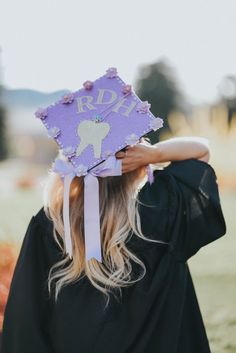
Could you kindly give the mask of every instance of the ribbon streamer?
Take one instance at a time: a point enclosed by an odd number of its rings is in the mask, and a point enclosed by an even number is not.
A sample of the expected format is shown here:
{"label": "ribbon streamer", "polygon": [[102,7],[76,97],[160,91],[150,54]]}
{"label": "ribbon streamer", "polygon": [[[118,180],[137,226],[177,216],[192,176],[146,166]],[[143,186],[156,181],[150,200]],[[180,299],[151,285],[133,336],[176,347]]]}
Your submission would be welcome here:
{"label": "ribbon streamer", "polygon": [[93,258],[93,257],[102,263],[101,245],[100,232],[100,224],[99,201],[99,183],[97,177],[89,174],[84,177],[84,222],[85,242],[86,246],[85,247],[86,256],[86,260]]}
{"label": "ribbon streamer", "polygon": [[73,179],[75,175],[71,174],[67,174],[64,179],[64,189],[63,208],[63,217],[65,232],[65,245],[66,251],[69,255],[71,259],[72,257],[72,245],[71,230],[70,226],[69,209],[69,196],[70,186]]}

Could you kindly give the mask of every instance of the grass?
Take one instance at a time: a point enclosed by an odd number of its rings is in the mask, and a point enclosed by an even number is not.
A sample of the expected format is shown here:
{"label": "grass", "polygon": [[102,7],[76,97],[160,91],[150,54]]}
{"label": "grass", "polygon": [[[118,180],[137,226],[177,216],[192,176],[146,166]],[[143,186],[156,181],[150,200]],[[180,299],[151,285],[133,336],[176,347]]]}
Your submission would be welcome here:
{"label": "grass", "polygon": [[235,259],[236,239],[236,224],[234,212],[235,206],[236,193],[220,193],[221,199],[221,203],[225,218],[227,230],[226,235],[214,242],[204,247],[194,256],[189,261],[190,270],[193,278],[198,299],[203,317],[205,323],[210,344],[213,353],[236,353],[236,338],[235,334],[236,330],[236,263]]}
{"label": "grass", "polygon": [[236,296],[236,289],[235,285],[236,281],[236,275],[219,274],[211,275],[207,275],[207,267],[206,270],[206,274],[200,275],[195,275],[193,270],[192,272],[195,288],[206,329],[212,352],[213,353],[236,353],[236,340],[235,336],[236,328],[236,304],[235,300]]}

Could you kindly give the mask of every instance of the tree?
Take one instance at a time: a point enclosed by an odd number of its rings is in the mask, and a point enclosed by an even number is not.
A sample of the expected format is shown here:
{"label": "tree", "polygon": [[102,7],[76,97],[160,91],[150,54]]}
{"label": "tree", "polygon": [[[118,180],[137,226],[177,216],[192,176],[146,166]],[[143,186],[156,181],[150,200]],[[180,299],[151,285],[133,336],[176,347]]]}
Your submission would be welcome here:
{"label": "tree", "polygon": [[[175,73],[170,65],[168,65],[163,59],[155,63],[148,65],[142,66],[139,72],[138,79],[135,85],[135,90],[142,101],[147,100],[151,105],[151,111],[155,116],[159,116],[164,119],[164,124],[163,129],[169,129],[167,117],[173,111],[183,111],[185,102],[183,96],[178,87]],[[154,143],[159,141],[159,130],[156,132],[152,132],[147,135],[151,140]]]}
{"label": "tree", "polygon": [[226,105],[228,112],[228,125],[230,129],[230,125],[231,127],[233,117],[236,115],[236,76],[234,75],[226,75],[222,80],[218,88],[219,88],[220,97],[222,102]]}
{"label": "tree", "polygon": [[[8,154],[7,142],[6,131],[6,112],[3,101],[3,87],[1,83],[1,77],[2,79],[1,70],[1,64],[0,67],[0,161],[6,159],[6,158]],[[0,49],[0,53],[1,55],[1,51]]]}

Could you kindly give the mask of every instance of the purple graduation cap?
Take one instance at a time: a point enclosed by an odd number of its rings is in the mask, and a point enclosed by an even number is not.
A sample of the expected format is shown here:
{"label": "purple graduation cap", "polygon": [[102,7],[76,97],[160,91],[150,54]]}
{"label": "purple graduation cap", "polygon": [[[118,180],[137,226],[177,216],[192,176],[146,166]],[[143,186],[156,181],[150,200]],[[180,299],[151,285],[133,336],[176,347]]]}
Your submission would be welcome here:
{"label": "purple graduation cap", "polygon": [[[100,229],[98,177],[121,175],[121,160],[115,158],[115,153],[128,145],[135,145],[141,137],[152,130],[157,130],[163,126],[163,119],[155,116],[149,111],[150,105],[147,101],[142,102],[132,89],[131,85],[125,84],[122,79],[118,76],[116,68],[109,68],[104,75],[93,82],[89,81],[84,82],[83,88],[75,92],[66,94],[58,101],[46,108],[39,108],[34,115],[41,120],[48,132],[48,137],[55,139],[67,160],[57,159],[54,162],[52,170],[60,175],[64,182],[63,223],[64,221],[66,251],[72,258],[72,243],[70,231],[69,210],[69,192],[71,182],[75,176],[84,176],[84,223],[86,260],[94,258],[102,262]],[[149,181],[152,182],[151,168],[147,169]]]}

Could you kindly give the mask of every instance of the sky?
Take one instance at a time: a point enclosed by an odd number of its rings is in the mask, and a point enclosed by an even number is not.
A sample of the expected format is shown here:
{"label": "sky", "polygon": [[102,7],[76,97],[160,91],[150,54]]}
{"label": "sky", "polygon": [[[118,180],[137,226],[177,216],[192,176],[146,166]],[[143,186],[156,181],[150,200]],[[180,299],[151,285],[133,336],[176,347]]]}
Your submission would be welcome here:
{"label": "sky", "polygon": [[182,90],[193,102],[205,102],[217,99],[223,77],[227,75],[236,75],[236,48],[235,44],[236,24],[236,0],[162,0],[122,0],[118,1],[108,0],[64,0],[0,0],[0,36],[2,79],[7,88],[29,88],[47,92],[63,89],[78,90],[85,80],[94,80],[105,73],[107,67],[117,67],[119,74],[125,82],[135,84],[140,67],[164,59],[176,72],[176,76]]}

